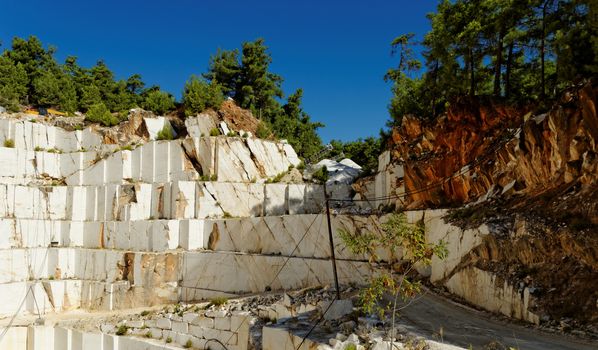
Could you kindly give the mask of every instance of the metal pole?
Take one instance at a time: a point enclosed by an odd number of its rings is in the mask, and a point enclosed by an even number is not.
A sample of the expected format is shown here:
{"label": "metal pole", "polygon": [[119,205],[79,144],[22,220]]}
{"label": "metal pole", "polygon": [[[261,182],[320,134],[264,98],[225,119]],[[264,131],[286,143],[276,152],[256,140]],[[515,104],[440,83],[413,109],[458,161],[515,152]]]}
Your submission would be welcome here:
{"label": "metal pole", "polygon": [[324,183],[324,187],[326,202],[326,209],[328,229],[329,239],[330,244],[331,258],[334,277],[336,292],[337,296],[337,300],[341,300],[340,293],[337,271],[334,245],[332,232],[331,223],[329,203],[329,197],[326,189],[326,185]]}

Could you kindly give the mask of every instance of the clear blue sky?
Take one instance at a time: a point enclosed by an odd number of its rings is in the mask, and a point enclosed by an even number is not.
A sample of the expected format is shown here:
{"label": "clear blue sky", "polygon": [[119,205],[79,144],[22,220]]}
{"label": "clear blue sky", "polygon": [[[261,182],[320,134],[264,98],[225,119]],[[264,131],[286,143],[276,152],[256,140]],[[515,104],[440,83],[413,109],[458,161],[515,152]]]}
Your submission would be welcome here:
{"label": "clear blue sky", "polygon": [[390,43],[394,37],[407,32],[415,32],[419,39],[430,27],[425,15],[435,9],[436,0],[378,1],[330,0],[271,0],[267,1],[227,0],[218,1],[188,0],[114,0],[94,1],[2,0],[0,39],[5,49],[14,37],[36,35],[45,43],[58,47],[57,58],[62,62],[67,55],[79,56],[79,64],[89,67],[102,58],[120,79],[139,72],[147,85],[157,84],[180,98],[183,85],[190,75],[205,72],[210,55],[218,48],[229,49],[240,47],[242,42],[264,37],[273,58],[272,71],[284,77],[283,91],[288,95],[300,86],[304,89],[304,108],[313,119],[327,124],[320,132],[325,143],[333,138],[347,141],[360,137],[375,136],[388,118],[387,106],[391,95],[389,84],[382,81],[386,70],[396,64],[396,58],[390,57]]}

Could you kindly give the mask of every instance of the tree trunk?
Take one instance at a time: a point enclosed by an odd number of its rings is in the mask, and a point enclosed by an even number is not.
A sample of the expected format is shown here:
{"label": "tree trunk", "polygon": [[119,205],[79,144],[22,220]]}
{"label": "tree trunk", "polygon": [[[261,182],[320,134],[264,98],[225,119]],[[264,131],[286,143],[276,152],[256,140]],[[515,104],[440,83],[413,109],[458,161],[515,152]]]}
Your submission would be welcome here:
{"label": "tree trunk", "polygon": [[470,77],[470,94],[471,96],[475,96],[475,81],[474,62],[474,52],[473,47],[469,49]]}
{"label": "tree trunk", "polygon": [[439,61],[435,59],[435,63],[433,73],[433,79],[434,83],[432,91],[431,107],[432,115],[433,118],[436,118],[436,105],[438,90],[438,81]]}
{"label": "tree trunk", "polygon": [[501,96],[501,72],[503,56],[503,40],[505,33],[505,28],[504,23],[500,29],[496,52],[496,58],[494,84],[494,96]]}
{"label": "tree trunk", "polygon": [[541,49],[540,47],[541,55],[541,89],[540,96],[542,100],[545,96],[545,46],[546,24],[546,8],[548,4],[548,1],[546,1],[543,6],[542,13],[542,22],[541,45]]}
{"label": "tree trunk", "polygon": [[512,41],[509,45],[507,60],[506,65],[505,87],[505,97],[508,98],[510,97],[511,87],[511,71],[512,67],[513,51],[514,44]]}

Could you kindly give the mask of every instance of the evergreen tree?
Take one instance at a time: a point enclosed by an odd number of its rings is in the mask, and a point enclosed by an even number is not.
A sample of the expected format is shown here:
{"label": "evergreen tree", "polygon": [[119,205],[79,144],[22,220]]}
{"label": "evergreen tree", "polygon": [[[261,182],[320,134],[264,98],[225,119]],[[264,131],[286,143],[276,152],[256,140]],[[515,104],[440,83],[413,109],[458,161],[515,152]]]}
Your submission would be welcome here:
{"label": "evergreen tree", "polygon": [[269,67],[272,59],[268,52],[263,39],[260,38],[253,42],[247,42],[243,44],[242,52],[241,67],[238,79],[236,86],[235,99],[242,108],[249,109],[260,118],[264,118],[271,123],[280,111],[280,105],[276,99],[284,96],[281,88],[282,80],[280,76],[270,72]]}
{"label": "evergreen tree", "polygon": [[237,82],[239,78],[241,69],[238,56],[239,54],[238,50],[229,51],[218,49],[217,53],[210,58],[209,67],[208,72],[203,74],[204,77],[210,81],[216,80],[220,84],[222,91],[226,96],[233,97],[237,87]]}
{"label": "evergreen tree", "polygon": [[208,108],[218,109],[223,102],[224,98],[220,85],[214,80],[209,83],[202,79],[195,76],[192,76],[185,85],[182,102],[185,109],[185,114],[188,116],[200,113]]}
{"label": "evergreen tree", "polygon": [[158,89],[145,94],[144,99],[141,106],[145,109],[153,112],[157,114],[161,115],[171,110],[175,107],[175,101],[174,96],[168,93],[161,91]]}
{"label": "evergreen tree", "polygon": [[28,92],[28,79],[26,71],[21,63],[16,64],[10,59],[4,56],[0,56],[0,104],[14,111],[18,110],[18,106],[20,102],[24,102],[26,96]]}

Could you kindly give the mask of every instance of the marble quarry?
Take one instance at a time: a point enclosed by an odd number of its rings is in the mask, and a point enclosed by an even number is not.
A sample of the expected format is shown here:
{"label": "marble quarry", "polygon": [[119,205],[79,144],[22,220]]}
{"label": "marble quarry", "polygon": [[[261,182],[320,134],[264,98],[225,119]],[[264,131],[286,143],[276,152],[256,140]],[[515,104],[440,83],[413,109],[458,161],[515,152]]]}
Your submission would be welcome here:
{"label": "marble quarry", "polygon": [[[325,209],[324,186],[313,183],[278,183],[271,180],[299,165],[300,159],[289,144],[258,139],[247,133],[237,136],[207,136],[212,128],[219,127],[213,120],[199,116],[187,120],[188,135],[183,139],[155,141],[153,135],[166,124],[166,120],[144,121],[151,132],[145,143],[125,146],[104,143],[102,136],[92,129],[68,131],[58,127],[16,119],[0,119],[0,144],[13,146],[0,148],[0,295],[12,301],[0,304],[0,318],[44,318],[50,315],[73,312],[103,312],[169,304],[198,302],[216,297],[228,297],[333,284]],[[537,323],[538,316],[527,309],[532,302],[528,291],[523,293],[474,267],[458,269],[461,260],[489,234],[486,227],[464,231],[443,221],[444,211],[408,211],[411,223],[424,218],[428,241],[448,241],[449,257],[444,260],[433,259],[431,267],[419,272],[465,300],[492,311]],[[134,337],[120,337],[97,329],[85,332],[60,326],[44,325],[1,328],[1,349],[101,349],[178,349],[191,338],[195,348],[210,348],[199,334],[210,332],[236,338],[228,349],[248,349],[246,329],[235,330],[231,327],[242,315],[234,314],[211,320],[223,326],[204,327],[195,320],[185,320],[185,332],[174,331],[174,319],[166,320],[170,328],[151,324],[152,336],[161,334],[161,342]],[[379,232],[384,216],[333,213],[332,222],[340,284],[363,284],[374,272],[367,256],[350,253],[338,235],[339,228],[351,232]],[[402,168],[390,164],[389,153],[383,153],[375,180],[357,192],[357,199],[395,194],[402,191],[393,180],[402,173]],[[336,196],[352,196],[351,183],[343,179],[330,184],[329,191]],[[390,200],[379,200],[362,206],[372,208],[390,204]],[[273,339],[264,339],[264,344],[273,344],[282,335],[270,328]],[[166,332],[173,332],[177,345],[164,343]],[[381,251],[380,258],[397,253]],[[356,170],[357,164],[342,164]]]}

